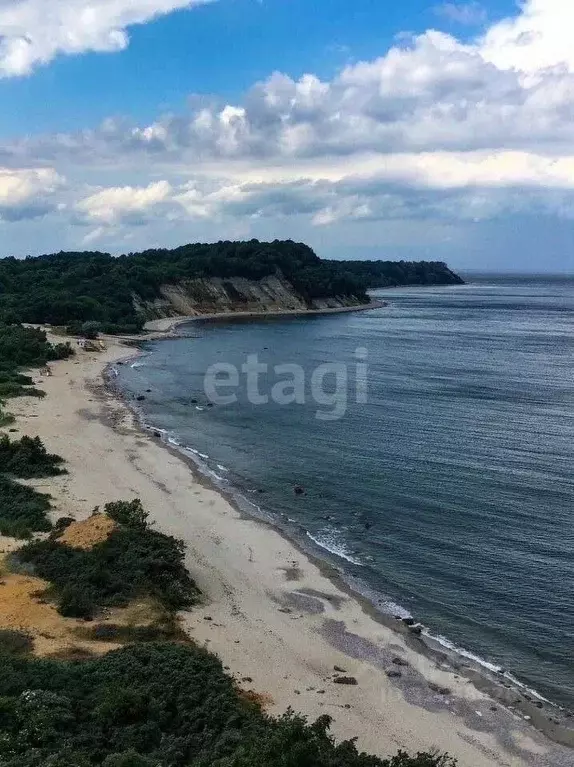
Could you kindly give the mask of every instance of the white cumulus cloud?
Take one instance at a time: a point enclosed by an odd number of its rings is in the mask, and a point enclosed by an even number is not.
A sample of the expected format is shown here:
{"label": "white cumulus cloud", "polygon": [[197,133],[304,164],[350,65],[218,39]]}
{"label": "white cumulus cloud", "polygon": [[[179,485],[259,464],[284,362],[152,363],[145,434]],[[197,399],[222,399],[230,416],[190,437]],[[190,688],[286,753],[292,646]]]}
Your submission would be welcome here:
{"label": "white cumulus cloud", "polygon": [[204,3],[209,0],[0,0],[0,77],[28,75],[37,65],[46,64],[60,54],[79,54],[87,51],[108,52],[121,50],[127,47],[129,40],[128,30],[131,26],[148,22],[159,16]]}
{"label": "white cumulus cloud", "polygon": [[159,205],[169,200],[172,192],[172,187],[167,181],[163,180],[141,187],[128,186],[103,188],[78,202],[75,209],[83,216],[83,220],[106,225],[112,225],[123,220],[133,223],[141,223],[149,212]]}
{"label": "white cumulus cloud", "polygon": [[40,217],[57,208],[56,192],[64,186],[65,180],[53,169],[22,169],[16,170],[0,168],[0,219],[7,221],[16,221]]}

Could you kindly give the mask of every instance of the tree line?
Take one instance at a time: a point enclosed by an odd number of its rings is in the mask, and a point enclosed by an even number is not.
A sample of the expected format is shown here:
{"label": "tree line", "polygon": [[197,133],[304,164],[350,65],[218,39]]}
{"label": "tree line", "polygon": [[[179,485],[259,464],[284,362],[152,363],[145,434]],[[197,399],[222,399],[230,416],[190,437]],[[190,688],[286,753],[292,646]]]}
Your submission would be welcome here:
{"label": "tree line", "polygon": [[102,332],[132,332],[140,330],[146,319],[136,308],[136,299],[152,301],[159,296],[162,285],[183,283],[187,280],[216,277],[223,278],[242,277],[253,280],[280,273],[289,281],[295,291],[309,307],[316,300],[336,297],[368,303],[367,288],[395,284],[434,284],[457,278],[444,264],[433,263],[329,261],[320,259],[307,245],[290,241],[263,242],[252,240],[244,242],[223,241],[209,244],[189,244],[173,249],[153,249],[116,257],[100,252],[65,252],[22,259],[11,257],[0,260],[0,322],[50,324],[80,329],[82,323],[95,323]]}

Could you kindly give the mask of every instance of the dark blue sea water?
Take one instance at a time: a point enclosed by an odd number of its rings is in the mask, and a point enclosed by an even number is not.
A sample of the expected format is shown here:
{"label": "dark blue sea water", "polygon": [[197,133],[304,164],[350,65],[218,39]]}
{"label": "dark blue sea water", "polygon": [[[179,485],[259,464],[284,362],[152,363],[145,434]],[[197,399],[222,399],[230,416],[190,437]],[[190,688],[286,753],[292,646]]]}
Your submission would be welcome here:
{"label": "dark blue sea water", "polygon": [[[145,422],[165,430],[170,439],[196,450],[213,473],[234,486],[298,538],[331,558],[382,608],[396,613],[399,605],[449,641],[507,670],[551,700],[574,706],[574,280],[480,279],[462,287],[396,289],[382,293],[389,307],[360,314],[216,325],[194,323],[182,331],[195,337],[150,343],[139,362],[119,368],[119,383],[131,397],[150,389],[141,405]],[[249,354],[270,365],[270,374],[259,379],[259,393],[268,393],[279,379],[272,366],[289,363],[301,364],[306,377],[306,404],[249,403],[243,373],[237,403],[208,408],[204,387],[204,372],[216,362],[241,367]],[[330,361],[348,366],[346,415],[338,420],[320,420],[316,413],[333,409],[310,398],[310,378],[316,367]],[[356,349],[368,349],[368,404],[356,403]],[[297,484],[307,493],[296,497]]]}

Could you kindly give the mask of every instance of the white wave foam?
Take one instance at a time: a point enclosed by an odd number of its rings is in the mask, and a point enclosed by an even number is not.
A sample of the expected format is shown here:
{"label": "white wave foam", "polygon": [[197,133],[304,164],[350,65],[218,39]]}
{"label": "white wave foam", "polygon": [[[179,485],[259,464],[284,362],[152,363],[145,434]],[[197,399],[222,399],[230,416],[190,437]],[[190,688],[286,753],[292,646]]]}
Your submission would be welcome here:
{"label": "white wave foam", "polygon": [[168,434],[168,430],[160,428],[146,422],[142,422],[142,427],[147,430],[151,431],[156,432],[162,435],[162,436]]}
{"label": "white wave foam", "polygon": [[144,363],[140,362],[135,362],[130,365],[131,369],[137,369],[143,367],[145,367]]}
{"label": "white wave foam", "polygon": [[318,546],[355,565],[362,566],[361,562],[351,555],[344,541],[342,541],[339,533],[335,530],[329,529],[313,536],[308,530],[305,534]]}
{"label": "white wave foam", "polygon": [[488,661],[480,656],[470,651],[460,647],[442,635],[433,635],[428,629],[424,629],[423,634],[433,641],[439,644],[454,653],[475,663],[485,669],[507,679],[515,686],[527,692],[540,701],[547,703],[552,703],[533,689],[530,688],[500,666]]}
{"label": "white wave foam", "polygon": [[219,464],[216,464],[217,468],[221,471],[228,473],[229,471],[229,469],[223,465]]}
{"label": "white wave foam", "polygon": [[205,409],[205,408],[200,406],[196,406],[195,410],[196,409],[198,411],[204,411]]}
{"label": "white wave foam", "polygon": [[441,635],[433,635],[428,629],[424,629],[423,634],[440,645],[462,657],[466,658],[495,673],[501,673],[503,668],[484,659],[472,652],[458,646],[447,638]]}

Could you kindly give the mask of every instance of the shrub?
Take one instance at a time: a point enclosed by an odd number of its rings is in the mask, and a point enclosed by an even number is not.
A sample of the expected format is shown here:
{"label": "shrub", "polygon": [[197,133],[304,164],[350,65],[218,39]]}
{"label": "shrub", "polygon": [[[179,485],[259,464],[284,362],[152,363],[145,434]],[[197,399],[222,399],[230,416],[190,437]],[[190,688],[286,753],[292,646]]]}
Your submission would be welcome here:
{"label": "shrub", "polygon": [[0,534],[20,538],[30,538],[32,531],[48,532],[53,528],[45,513],[50,509],[49,496],[38,492],[31,488],[22,485],[0,475]]}
{"label": "shrub", "polygon": [[96,607],[93,596],[78,586],[71,585],[65,587],[60,591],[59,598],[59,612],[63,615],[67,617],[91,619],[95,611]]}
{"label": "shrub", "polygon": [[3,435],[0,439],[0,471],[22,478],[29,478],[53,476],[65,473],[59,466],[64,462],[62,458],[56,455],[48,454],[46,449],[39,437],[31,438],[24,435],[20,440],[10,441],[8,435]]}
{"label": "shrub", "polygon": [[137,597],[148,596],[155,598],[168,612],[191,606],[197,600],[198,590],[184,565],[184,547],[181,541],[148,528],[141,520],[145,513],[139,501],[128,503],[117,503],[114,508],[120,509],[119,517],[136,526],[120,525],[107,539],[88,550],[75,549],[54,539],[32,542],[18,552],[17,557],[20,562],[32,564],[38,576],[52,583],[58,597],[59,611],[75,617],[92,617],[101,607],[124,606]]}
{"label": "shrub", "polygon": [[148,513],[143,508],[140,499],[135,499],[131,502],[121,501],[106,504],[104,510],[107,515],[121,525],[125,525],[132,528],[143,529],[147,526]]}
{"label": "shrub", "polygon": [[28,634],[21,631],[9,629],[0,629],[0,653],[6,653],[19,656],[31,653],[33,649],[33,638]]}

